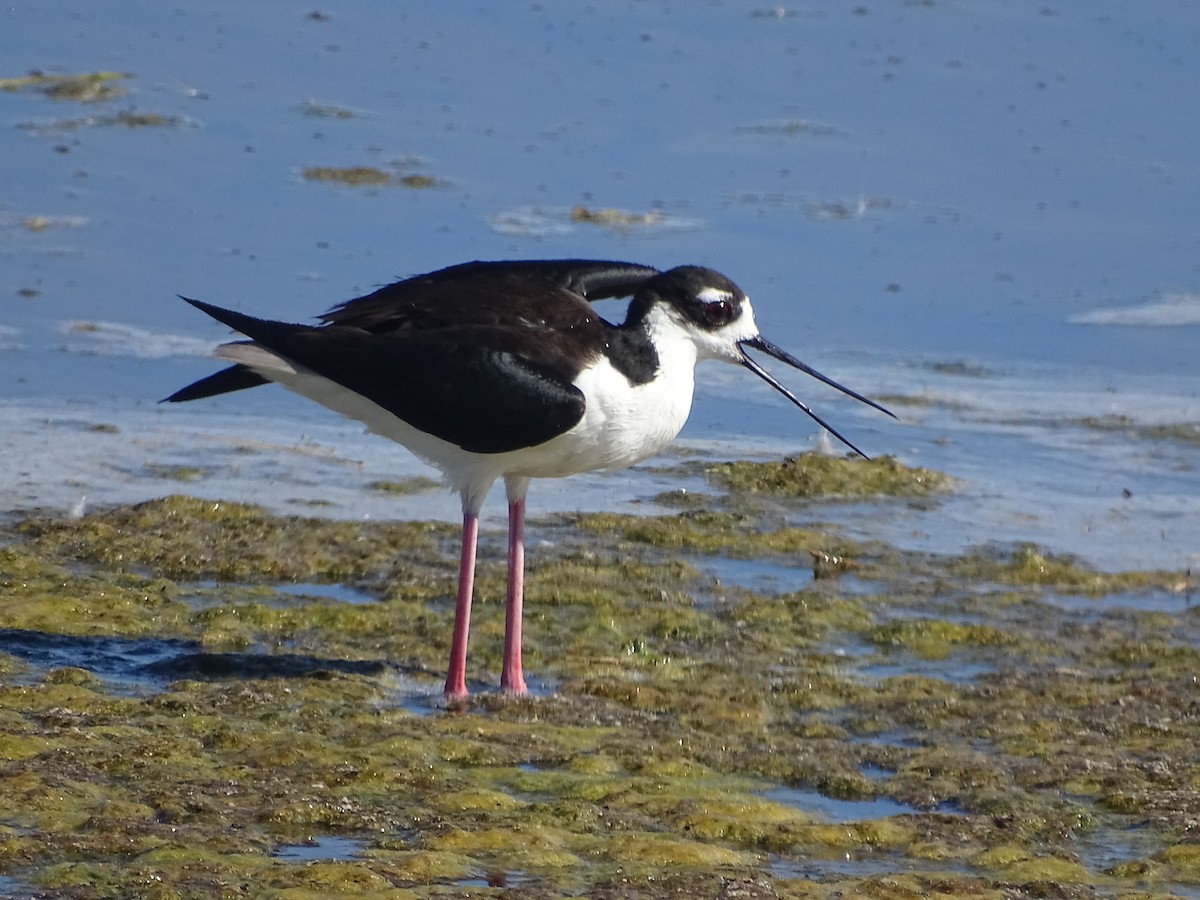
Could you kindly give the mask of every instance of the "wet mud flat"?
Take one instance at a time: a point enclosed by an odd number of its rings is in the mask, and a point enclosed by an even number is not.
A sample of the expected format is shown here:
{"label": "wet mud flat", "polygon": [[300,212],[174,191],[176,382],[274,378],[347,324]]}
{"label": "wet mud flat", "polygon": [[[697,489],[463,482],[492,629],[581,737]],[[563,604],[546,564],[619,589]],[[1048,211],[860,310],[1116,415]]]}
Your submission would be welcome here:
{"label": "wet mud flat", "polygon": [[948,478],[886,459],[869,463],[807,456],[779,463],[698,464],[711,490],[654,498],[676,512],[651,517],[588,512],[531,523],[525,642],[533,695],[515,700],[495,691],[503,634],[504,534],[484,536],[465,705],[447,707],[439,696],[455,596],[457,528],[441,522],[335,522],[177,495],[70,517],[26,515],[6,519],[0,546],[0,895],[67,897],[839,897],[1089,897],[1200,896],[1200,616],[1194,572],[1101,572],[1031,543],[942,556],[852,539],[823,521],[840,501],[909,505],[915,528],[955,486]]}

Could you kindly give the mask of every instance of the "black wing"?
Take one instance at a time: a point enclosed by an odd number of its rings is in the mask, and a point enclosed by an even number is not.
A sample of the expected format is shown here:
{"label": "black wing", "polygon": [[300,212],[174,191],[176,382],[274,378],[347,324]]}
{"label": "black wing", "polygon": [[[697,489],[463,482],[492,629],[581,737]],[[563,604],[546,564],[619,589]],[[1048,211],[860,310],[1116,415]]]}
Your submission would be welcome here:
{"label": "black wing", "polygon": [[470,328],[435,334],[374,334],[344,326],[311,327],[259,319],[189,299],[193,305],[249,337],[258,344],[366,398],[421,431],[476,453],[499,453],[539,444],[568,430],[580,420],[586,407],[583,395],[554,363],[516,350],[517,333],[499,335]]}
{"label": "black wing", "polygon": [[477,325],[501,326],[530,321],[562,327],[586,311],[586,302],[632,295],[644,282],[660,273],[654,268],[626,262],[575,260],[529,260],[519,261],[470,262],[395,282],[367,295],[342,303],[320,317],[325,324],[356,326],[375,333]]}
{"label": "black wing", "polygon": [[[352,326],[372,333],[413,332],[468,326],[545,326],[564,329],[577,324],[587,301],[630,296],[648,279],[660,273],[652,267],[620,261],[569,260],[469,262],[396,282],[372,293],[343,303],[321,317],[324,324]],[[261,385],[268,380],[237,364],[191,384],[164,399],[168,402],[182,402]],[[517,297],[524,317],[515,314]]]}
{"label": "black wing", "polygon": [[549,260],[476,261],[459,264],[407,280],[454,281],[465,280],[479,276],[490,280],[509,272],[527,276],[540,275],[560,286],[590,300],[629,296],[643,283],[661,272],[653,267],[629,262],[573,259]]}

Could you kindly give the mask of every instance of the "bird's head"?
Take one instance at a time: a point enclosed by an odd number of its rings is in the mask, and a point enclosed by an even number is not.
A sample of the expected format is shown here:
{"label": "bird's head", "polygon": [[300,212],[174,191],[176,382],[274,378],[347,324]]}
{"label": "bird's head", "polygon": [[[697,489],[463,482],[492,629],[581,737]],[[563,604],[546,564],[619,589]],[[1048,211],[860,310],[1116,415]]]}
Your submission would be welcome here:
{"label": "bird's head", "polygon": [[662,273],[648,280],[636,294],[630,307],[629,320],[642,320],[655,306],[663,311],[675,327],[684,332],[696,348],[697,359],[713,358],[740,365],[755,373],[857,454],[866,458],[863,452],[815,413],[752,358],[747,350],[757,350],[777,359],[894,418],[894,414],[879,404],[825,376],[766,339],[759,332],[750,300],[744,291],[721,273],[701,266],[681,266]]}

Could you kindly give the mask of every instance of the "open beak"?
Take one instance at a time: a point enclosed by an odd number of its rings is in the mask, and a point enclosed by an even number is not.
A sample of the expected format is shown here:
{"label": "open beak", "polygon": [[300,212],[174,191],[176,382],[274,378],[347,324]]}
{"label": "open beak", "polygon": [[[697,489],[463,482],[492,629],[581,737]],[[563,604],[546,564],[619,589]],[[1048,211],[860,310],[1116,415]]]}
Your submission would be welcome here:
{"label": "open beak", "polygon": [[754,348],[792,366],[855,399],[895,418],[894,414],[881,405],[836,382],[799,360],[761,336],[737,342],[742,355],[741,363],[778,391],[831,434],[864,459],[870,459],[867,455],[814,412],[748,355],[746,348]]}

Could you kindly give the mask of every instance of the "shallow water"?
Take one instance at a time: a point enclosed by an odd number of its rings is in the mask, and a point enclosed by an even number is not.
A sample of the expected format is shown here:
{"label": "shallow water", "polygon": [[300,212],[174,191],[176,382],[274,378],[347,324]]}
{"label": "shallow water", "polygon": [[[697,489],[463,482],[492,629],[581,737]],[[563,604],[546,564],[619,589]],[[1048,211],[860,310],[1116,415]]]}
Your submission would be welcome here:
{"label": "shallow water", "polygon": [[296,583],[298,584],[280,584],[275,588],[280,592],[291,597],[300,599],[311,598],[318,598],[353,604],[375,602],[377,598],[364,591],[342,584]]}
{"label": "shallow water", "polygon": [[[945,528],[913,535],[902,512],[845,509],[857,531],[931,547],[1033,538],[1107,568],[1200,564],[1200,494],[1195,441],[1133,436],[1140,428],[1200,421],[1194,211],[1196,122],[1176,114],[1178,87],[1195,82],[1200,16],[1186,3],[1141,7],[1113,1],[1059,10],[1034,2],[882,3],[860,14],[824,4],[772,8],[725,2],[699,8],[493,7],[430,3],[310,17],[280,3],[246,8],[213,3],[176,10],[140,1],[99,15],[84,3],[55,2],[7,10],[0,40],[6,73],[127,71],[123,96],[99,104],[49,100],[37,92],[0,93],[0,153],[13,162],[0,208],[4,247],[0,411],[7,443],[0,497],[5,507],[127,500],[175,489],[169,473],[187,470],[189,492],[324,506],[335,516],[458,516],[451,497],[364,498],[356,467],[378,478],[424,471],[404,453],[277,392],[162,409],[153,402],[212,367],[201,358],[223,333],[173,297],[177,291],[277,317],[302,319],[388,279],[475,257],[587,256],[714,264],[755,296],[763,331],[820,368],[870,394],[893,397],[904,428],[796,377],[788,380],[866,449],[952,472],[968,487],[943,508]],[[723,455],[794,452],[812,442],[810,425],[748,377],[708,365],[682,446]],[[534,487],[535,509],[609,506],[656,492],[636,475]],[[338,188],[299,177],[305,165],[363,166],[428,175],[433,187]],[[568,214],[573,207],[643,213],[641,223],[612,229]],[[104,116],[125,109],[168,117],[164,126],[104,125]],[[1124,427],[1094,429],[1079,419],[1120,416]]]}
{"label": "shallow water", "polygon": [[164,687],[168,679],[155,668],[195,652],[198,646],[192,641],[60,635],[47,632],[0,628],[0,648],[21,660],[28,666],[27,677],[39,679],[51,670],[67,667],[79,667],[97,675],[110,689],[120,693],[135,693]]}
{"label": "shallow water", "polygon": [[885,797],[879,797],[869,800],[844,800],[827,797],[814,790],[779,787],[764,792],[763,797],[768,800],[794,807],[802,812],[833,822],[852,822],[886,818],[891,816],[909,814],[917,812],[916,808]]}
{"label": "shallow water", "polygon": [[351,838],[335,835],[320,835],[311,838],[302,844],[292,844],[279,847],[273,854],[274,858],[284,862],[300,863],[324,860],[344,860],[353,858],[370,845],[368,840]]}

